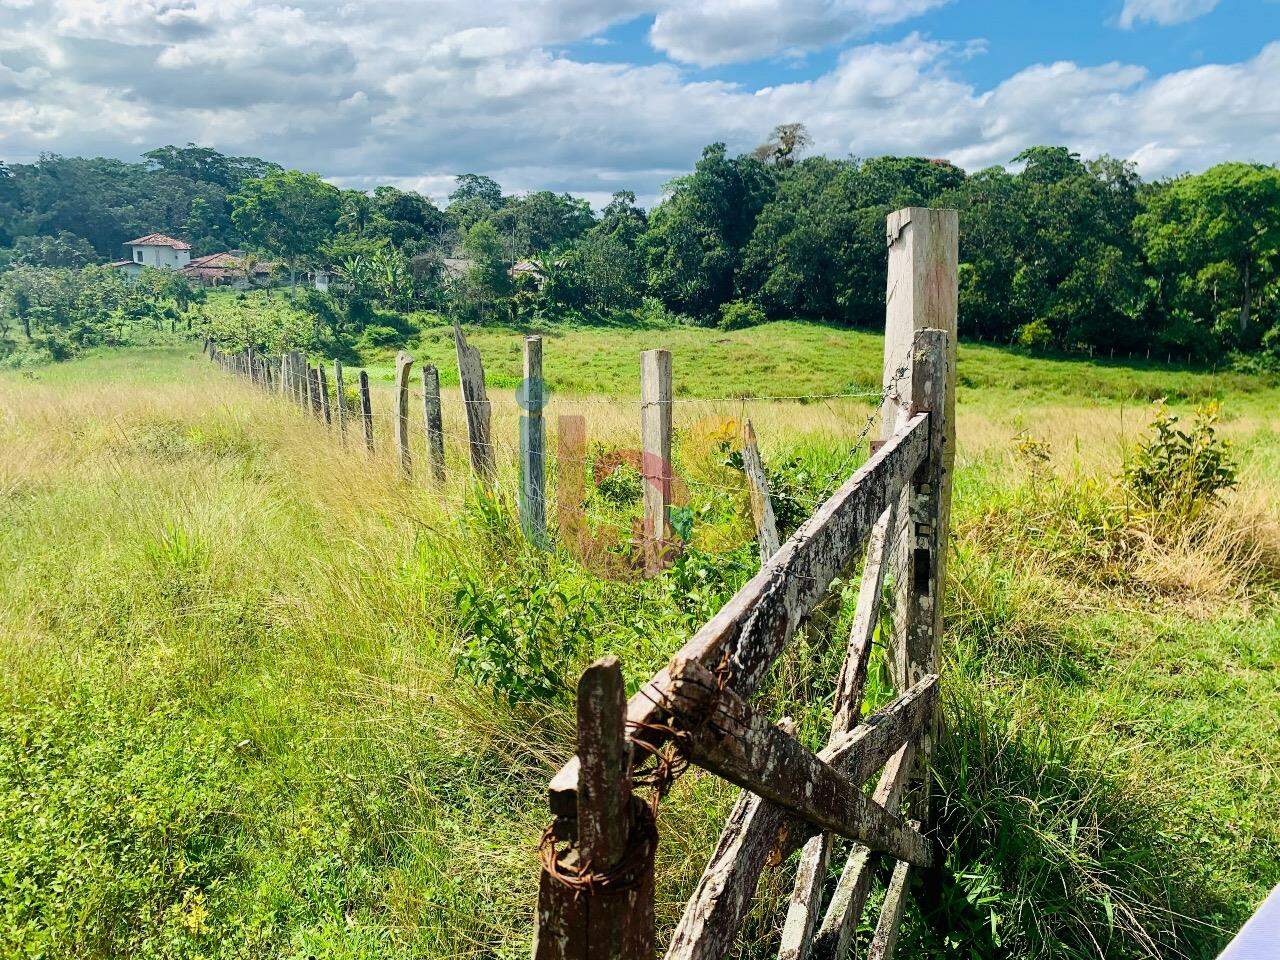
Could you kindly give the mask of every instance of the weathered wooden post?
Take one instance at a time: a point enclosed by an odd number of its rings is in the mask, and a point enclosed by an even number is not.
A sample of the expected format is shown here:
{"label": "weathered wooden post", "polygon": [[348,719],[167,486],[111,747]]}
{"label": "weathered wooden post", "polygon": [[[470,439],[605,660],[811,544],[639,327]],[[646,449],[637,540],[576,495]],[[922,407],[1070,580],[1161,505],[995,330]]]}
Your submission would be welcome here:
{"label": "weathered wooden post", "polygon": [[462,395],[467,421],[471,462],[475,472],[487,485],[492,483],[496,473],[496,459],[491,437],[491,407],[487,397],[482,359],[478,350],[467,343],[459,324],[455,321],[454,332]]}
{"label": "weathered wooden post", "polygon": [[[928,398],[933,403],[940,402],[941,436],[937,484],[904,492],[904,508],[898,512],[898,545],[894,560],[895,581],[916,585],[935,598],[945,578],[946,552],[919,546],[913,525],[931,527],[930,539],[934,544],[947,542],[955,447],[954,396],[958,290],[958,213],[954,210],[913,207],[891,213],[887,219],[888,259],[884,379],[887,395],[882,415],[882,435],[888,437],[898,424],[925,402],[914,360],[932,348],[922,344],[921,331],[934,328],[945,334],[945,368],[939,372],[941,396]],[[895,654],[895,683],[901,691],[932,670],[937,639],[941,634],[941,603],[931,603],[927,612],[917,601],[920,590],[900,590],[894,618],[896,636],[908,638],[905,646]],[[937,516],[925,518],[916,496],[926,493]],[[914,623],[923,615],[928,623]]]}
{"label": "weathered wooden post", "polygon": [[401,474],[406,479],[410,479],[412,472],[412,465],[409,440],[409,379],[413,358],[402,350],[397,354],[395,375],[396,391],[396,402],[394,422],[394,437],[398,455]]}
{"label": "weathered wooden post", "polygon": [[753,516],[757,529],[757,538],[761,564],[766,563],[781,546],[767,478],[759,451],[756,436],[750,419],[745,419],[743,425],[742,457],[744,472],[748,480],[749,493]]}
{"label": "weathered wooden post", "polygon": [[641,374],[641,419],[645,570],[650,575],[659,573],[670,561],[670,509],[672,494],[671,438],[672,434],[672,364],[670,351],[658,349],[642,353]]}
{"label": "weathered wooden post", "polygon": [[424,364],[421,371],[423,394],[424,427],[426,436],[428,458],[432,474],[436,481],[443,481],[445,477],[444,443],[439,371],[433,364]]}
{"label": "weathered wooden post", "polygon": [[343,376],[343,368],[340,360],[336,359],[333,362],[333,367],[335,386],[336,417],[339,429],[340,441],[345,447],[347,430],[346,421],[346,400]]}
{"label": "weathered wooden post", "polygon": [[558,820],[549,837],[569,843],[559,850],[551,843],[543,849],[533,960],[653,960],[655,933],[653,861],[657,839],[651,808],[632,795],[630,779],[630,749],[626,740],[624,680],[618,658],[610,656],[597,661],[585,670],[578,684],[577,701],[579,768],[576,819]]}
{"label": "weathered wooden post", "polygon": [[321,415],[320,392],[320,385],[318,367],[313,367],[308,363],[306,367],[307,374],[308,404],[310,412],[319,419]]}
{"label": "weathered wooden post", "polygon": [[519,506],[521,525],[526,536],[534,543],[544,543],[546,538],[545,481],[545,427],[543,415],[544,397],[544,384],[542,372],[542,338],[537,336],[527,336],[524,341],[524,362],[523,377],[518,398],[523,409],[520,421],[520,473]]}
{"label": "weathered wooden post", "polygon": [[330,426],[332,422],[328,380],[324,365],[319,362],[316,367],[319,392],[322,416],[326,426]]}
{"label": "weathered wooden post", "polygon": [[373,416],[367,370],[361,370],[359,374],[359,389],[361,413],[363,432],[367,453],[371,456],[375,453],[374,443]]}

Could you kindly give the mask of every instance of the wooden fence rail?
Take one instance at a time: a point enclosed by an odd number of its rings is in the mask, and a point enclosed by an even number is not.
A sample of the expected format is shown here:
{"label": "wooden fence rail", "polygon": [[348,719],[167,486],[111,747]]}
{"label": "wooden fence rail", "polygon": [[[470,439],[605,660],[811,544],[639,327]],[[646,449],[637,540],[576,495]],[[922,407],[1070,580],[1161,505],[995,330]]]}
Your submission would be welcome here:
{"label": "wooden fence rail", "polygon": [[[731,950],[765,870],[801,850],[781,927],[779,957],[785,960],[847,958],[872,885],[878,857],[893,864],[869,954],[882,960],[892,957],[913,870],[935,866],[942,841],[931,827],[927,766],[938,723],[939,651],[955,437],[954,415],[958,232],[956,211],[908,208],[887,218],[888,264],[883,386],[879,398],[880,438],[869,457],[780,545],[764,468],[749,420],[743,424],[743,455],[762,568],[674,654],[669,663],[625,701],[622,664],[607,656],[584,671],[577,686],[577,754],[549,782],[550,825],[543,840],[534,960],[649,960],[656,950],[654,857],[658,842],[657,803],[689,764],[721,777],[743,789],[666,948],[666,960],[718,960]],[[798,740],[789,721],[774,724],[751,702],[778,658],[833,585],[862,557],[861,582],[833,702],[828,743],[815,753]],[[642,553],[646,573],[659,575],[674,553],[670,516],[676,484],[672,466],[672,364],[670,352],[655,349],[642,354],[638,467],[644,481]],[[541,338],[525,340],[517,488],[522,526],[532,542],[547,542]],[[295,351],[274,360],[253,353],[227,354],[206,342],[207,353],[220,367],[295,401],[328,424],[332,421],[328,377]],[[484,488],[494,489],[498,470],[481,354],[455,325],[455,342],[471,469]],[[580,516],[586,431],[582,416],[558,419],[557,525],[560,542],[572,549],[590,536]],[[430,476],[438,482],[445,476],[439,371],[422,366],[423,419]],[[408,391],[413,358],[402,352],[396,360],[392,450],[402,476],[411,480]],[[861,714],[873,641],[880,629],[898,699],[865,717]],[[366,451],[375,452],[368,374],[360,371],[358,396]],[[838,836],[854,842],[835,885],[826,883]],[[334,361],[338,433],[346,431],[342,367]],[[862,787],[879,772],[870,795]]]}

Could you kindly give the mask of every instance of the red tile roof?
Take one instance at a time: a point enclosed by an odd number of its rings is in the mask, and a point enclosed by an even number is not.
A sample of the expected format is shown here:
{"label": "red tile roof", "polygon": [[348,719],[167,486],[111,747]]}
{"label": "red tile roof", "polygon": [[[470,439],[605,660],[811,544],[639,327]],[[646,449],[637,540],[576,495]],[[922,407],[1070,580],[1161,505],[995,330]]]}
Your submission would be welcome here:
{"label": "red tile roof", "polygon": [[190,243],[159,233],[154,233],[126,242],[125,246],[149,246],[168,247],[178,250],[191,250]]}

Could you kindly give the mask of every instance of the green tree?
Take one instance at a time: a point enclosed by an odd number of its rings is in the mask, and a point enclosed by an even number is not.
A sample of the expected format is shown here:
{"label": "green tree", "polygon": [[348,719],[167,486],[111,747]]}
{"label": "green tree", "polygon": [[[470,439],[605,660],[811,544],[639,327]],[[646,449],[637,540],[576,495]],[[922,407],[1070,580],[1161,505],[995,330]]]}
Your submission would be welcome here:
{"label": "green tree", "polygon": [[1155,186],[1142,196],[1142,212],[1136,219],[1136,229],[1152,273],[1151,284],[1157,305],[1178,325],[1181,338],[1201,341],[1204,350],[1217,354],[1233,348],[1254,350],[1280,317],[1280,170],[1259,164],[1223,163],[1197,175],[1187,175]]}
{"label": "green tree", "polygon": [[333,235],[341,210],[341,195],[337,188],[315,175],[293,170],[272,171],[264,178],[247,181],[231,198],[234,224],[251,243],[287,264],[292,273],[318,259],[321,246]]}
{"label": "green tree", "polygon": [[741,252],[751,235],[758,214],[774,191],[774,180],[767,167],[752,157],[728,158],[724,143],[708,145],[692,173],[668,184],[669,197],[654,210],[640,243],[647,266],[647,281],[651,291],[677,310],[705,318],[732,295]]}

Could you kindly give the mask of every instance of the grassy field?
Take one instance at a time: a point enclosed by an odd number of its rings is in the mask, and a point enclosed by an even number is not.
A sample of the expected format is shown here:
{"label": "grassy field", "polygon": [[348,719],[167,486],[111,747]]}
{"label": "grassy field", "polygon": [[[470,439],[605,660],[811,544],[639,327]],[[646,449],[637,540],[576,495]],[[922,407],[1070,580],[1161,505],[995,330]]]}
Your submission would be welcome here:
{"label": "grassy field", "polygon": [[[578,331],[547,337],[546,364],[556,413],[586,412],[593,462],[638,442],[637,351],[667,345],[675,352],[677,465],[688,482],[692,545],[675,570],[653,582],[625,574],[626,530],[636,512],[634,485],[618,474],[591,492],[588,517],[602,546],[591,562],[526,546],[510,519],[520,337],[508,331],[475,332],[491,377],[501,474],[496,505],[466,483],[460,405],[448,390],[449,482],[400,484],[388,458],[346,448],[294,410],[218,373],[189,346],[105,352],[0,380],[0,956],[23,957],[514,957],[527,952],[547,777],[572,749],[567,677],[599,653],[618,652],[632,685],[647,677],[755,568],[743,489],[724,457],[740,417],[751,416],[786,498],[784,515],[798,518],[850,464],[849,448],[871,412],[866,397],[829,397],[804,403],[752,397],[863,392],[879,384],[880,338],[818,326],[777,324],[745,331]],[[947,617],[946,732],[935,760],[950,878],[937,916],[910,909],[902,954],[995,957],[1213,957],[1280,876],[1280,679],[1280,390],[1271,381],[1151,367],[1036,360],[990,348],[961,346],[955,529]],[[1132,511],[1117,475],[1157,396],[1176,405],[1217,398],[1241,481],[1218,508],[1178,527]],[[735,792],[711,777],[688,775],[661,811],[659,922],[669,930],[704,863]],[[802,633],[770,679],[765,701],[820,743],[853,595],[849,588]],[[767,876],[737,956],[770,956],[790,879],[787,865]],[[427,328],[414,355],[455,371],[447,330]],[[389,435],[386,357],[373,358],[380,442]],[[873,676],[869,707],[889,694]]]}

